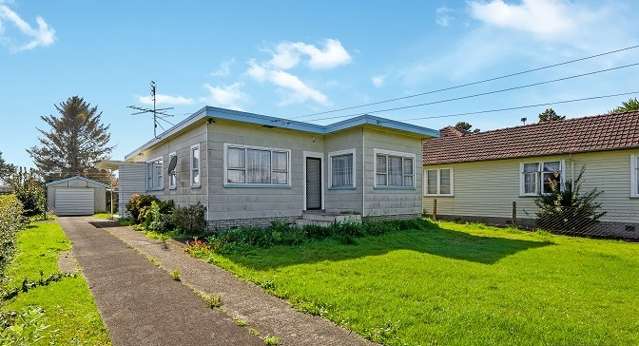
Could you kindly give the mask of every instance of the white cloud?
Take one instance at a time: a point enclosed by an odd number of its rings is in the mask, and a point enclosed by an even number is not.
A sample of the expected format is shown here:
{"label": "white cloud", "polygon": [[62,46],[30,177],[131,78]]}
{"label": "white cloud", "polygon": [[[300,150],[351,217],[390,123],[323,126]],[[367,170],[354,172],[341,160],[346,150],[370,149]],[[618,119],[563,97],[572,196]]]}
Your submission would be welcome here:
{"label": "white cloud", "polygon": [[211,76],[216,77],[226,77],[230,75],[231,71],[231,66],[235,63],[235,59],[231,59],[221,62],[218,67],[215,71],[211,72]]}
{"label": "white cloud", "polygon": [[444,27],[448,27],[454,18],[451,14],[453,10],[445,6],[443,6],[436,9],[436,20],[435,20],[437,24]]}
{"label": "white cloud", "polygon": [[320,104],[328,104],[328,97],[321,92],[309,86],[296,76],[288,72],[276,69],[269,68],[258,64],[254,61],[250,61],[247,74],[256,80],[262,82],[269,82],[276,86],[289,92],[286,98],[280,103],[282,104],[301,103],[310,100]]}
{"label": "white cloud", "polygon": [[[0,24],[2,24],[3,20],[13,24],[21,33],[31,39],[26,43],[16,45],[13,40],[5,37],[1,40],[9,46],[12,51],[16,52],[33,49],[37,47],[44,47],[49,46],[55,42],[56,38],[54,29],[50,27],[42,17],[38,16],[36,18],[37,27],[33,27],[12,10],[6,5],[0,3]],[[5,25],[0,25],[0,34],[4,34],[4,27]]]}
{"label": "white cloud", "polygon": [[247,97],[241,90],[242,84],[238,82],[229,85],[215,86],[208,84],[203,84],[210,94],[201,100],[212,105],[227,108],[238,110],[242,110],[242,104],[246,101]]}
{"label": "white cloud", "polygon": [[[173,96],[169,95],[157,94],[156,97],[156,105],[167,105],[172,106],[185,105],[189,105],[193,103],[193,99],[181,96]],[[139,96],[138,101],[143,104],[152,105],[153,103],[151,96]]]}
{"label": "white cloud", "polygon": [[352,61],[352,57],[343,46],[339,40],[332,39],[328,39],[324,41],[324,46],[320,48],[314,45],[301,42],[282,42],[277,45],[269,63],[273,67],[282,70],[288,70],[298,65],[303,57],[307,58],[307,65],[312,69],[331,69],[339,66],[348,64]]}
{"label": "white cloud", "polygon": [[371,81],[374,86],[379,88],[379,87],[383,86],[383,85],[385,81],[385,76],[383,75],[376,75],[378,76],[373,76],[371,79]]}

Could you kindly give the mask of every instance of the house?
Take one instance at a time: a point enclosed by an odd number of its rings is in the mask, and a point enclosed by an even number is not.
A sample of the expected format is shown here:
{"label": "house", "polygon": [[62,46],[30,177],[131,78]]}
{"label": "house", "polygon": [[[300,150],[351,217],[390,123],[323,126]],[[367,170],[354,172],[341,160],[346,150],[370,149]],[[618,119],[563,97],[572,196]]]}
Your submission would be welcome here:
{"label": "house", "polygon": [[134,150],[121,161],[103,161],[99,167],[119,170],[119,210],[124,211],[126,203],[133,193],[152,194],[163,200],[173,200],[179,207],[199,203],[206,207],[208,224],[211,229],[224,228],[241,225],[268,225],[274,220],[294,221],[304,216],[317,217],[350,214],[366,217],[415,217],[422,213],[422,197],[421,142],[439,134],[435,130],[369,115],[364,115],[325,126],[215,107],[204,107],[162,134]]}
{"label": "house", "polygon": [[106,199],[108,187],[103,183],[79,176],[75,176],[67,178],[53,181],[46,184],[47,190],[47,198],[48,210],[52,211],[57,215],[61,216],[80,215],[92,215],[97,212],[106,212]]}
{"label": "house", "polygon": [[480,221],[498,224],[505,224],[511,221],[514,212],[520,225],[534,226],[537,208],[534,202],[537,197],[550,191],[552,181],[563,183],[573,180],[584,168],[583,191],[589,191],[595,188],[603,192],[598,200],[606,212],[599,227],[590,231],[600,235],[639,238],[639,112],[628,112],[548,122],[464,135],[452,128],[442,129],[440,138],[427,140],[423,143],[424,177],[424,212],[431,214],[436,203],[438,217]]}

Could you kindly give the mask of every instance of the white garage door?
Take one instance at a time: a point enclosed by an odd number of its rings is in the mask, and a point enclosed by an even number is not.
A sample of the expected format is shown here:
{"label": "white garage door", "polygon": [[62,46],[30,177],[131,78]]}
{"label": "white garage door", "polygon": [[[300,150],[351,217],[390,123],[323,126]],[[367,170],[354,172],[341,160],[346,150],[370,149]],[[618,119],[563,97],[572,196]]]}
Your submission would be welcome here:
{"label": "white garage door", "polygon": [[94,189],[56,189],[55,196],[55,211],[57,215],[94,215]]}

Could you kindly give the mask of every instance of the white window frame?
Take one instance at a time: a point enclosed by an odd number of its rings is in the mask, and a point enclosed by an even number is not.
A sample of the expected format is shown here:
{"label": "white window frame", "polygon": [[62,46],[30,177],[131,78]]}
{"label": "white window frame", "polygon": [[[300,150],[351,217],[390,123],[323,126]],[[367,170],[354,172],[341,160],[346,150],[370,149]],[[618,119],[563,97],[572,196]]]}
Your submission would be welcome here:
{"label": "white window frame", "polygon": [[[328,157],[328,189],[354,189],[357,187],[356,176],[357,178],[356,169],[356,148],[351,148],[349,149],[341,150],[339,151],[329,152]],[[332,180],[332,158],[335,156],[347,155],[351,153],[353,158],[352,163],[352,182],[353,182],[352,186],[343,186],[333,187]]]}
{"label": "white window frame", "polygon": [[[538,196],[547,195],[551,193],[544,193],[543,188],[543,171],[545,163],[559,162],[560,166],[560,188],[561,192],[565,188],[566,170],[565,160],[561,159],[552,159],[548,160],[533,160],[520,162],[519,174],[520,186],[520,197],[534,197]],[[524,166],[526,164],[538,164],[537,177],[536,175],[537,191],[534,193],[525,193]]]}
{"label": "white window frame", "polygon": [[[175,184],[172,184],[171,181],[171,172],[166,171],[168,172],[167,173],[169,188],[170,190],[174,190],[177,189],[177,170],[178,166],[177,163],[173,174],[175,177]],[[169,166],[172,158],[172,157],[176,157],[177,160],[177,153],[175,152],[173,152],[169,154],[168,159]]]}
{"label": "white window frame", "polygon": [[[435,196],[454,197],[454,169],[451,167],[442,167],[440,168],[425,168],[423,175],[424,196]],[[450,170],[450,193],[446,194],[440,193],[441,175],[441,170]],[[428,179],[428,171],[437,171],[437,190],[436,188],[437,193],[431,194],[433,193],[428,193],[428,186],[429,188]]]}
{"label": "white window frame", "polygon": [[639,154],[631,155],[631,165],[630,163],[631,170],[631,174],[630,184],[631,182],[630,197],[633,198],[639,198]]}
{"label": "white window frame", "polygon": [[[374,165],[373,169],[374,179],[374,188],[393,189],[414,189],[416,186],[416,155],[413,153],[400,152],[396,151],[381,149],[373,149],[374,157]],[[402,157],[402,185],[390,185],[389,167],[389,163],[388,156]],[[378,185],[377,180],[377,158],[378,154],[386,156],[386,185]],[[404,174],[404,159],[412,159],[412,185],[404,185],[404,178],[409,175]]]}
{"label": "white window frame", "polygon": [[[190,179],[190,186],[193,188],[197,188],[201,187],[202,179],[201,169],[202,155],[200,144],[198,143],[199,144],[195,144],[190,147],[189,155],[190,159],[189,165]],[[193,151],[196,147],[198,150],[199,156],[197,169],[199,177],[199,182],[195,184],[193,180],[194,176],[194,171],[193,162],[194,158]]]}
{"label": "white window frame", "polygon": [[321,171],[320,175],[321,185],[321,209],[325,211],[325,191],[326,189],[324,185],[325,178],[324,167],[324,154],[319,152],[303,151],[303,170],[304,178],[303,176],[304,186],[304,199],[303,197],[304,210],[307,210],[307,206],[306,193],[307,189],[306,178],[306,159],[310,157],[311,158],[319,158],[320,160]]}
{"label": "white window frame", "polygon": [[[146,161],[146,191],[160,191],[164,190],[164,176],[163,172],[164,166],[164,161],[162,156]],[[159,170],[160,174],[160,178],[158,179],[160,186],[153,186],[153,165],[158,162],[159,161],[161,166]]]}
{"label": "white window frame", "polygon": [[[292,174],[291,169],[292,153],[291,149],[268,147],[256,146],[240,144],[224,143],[223,173],[224,183],[224,187],[263,187],[274,188],[283,187],[288,188],[292,186]],[[245,150],[245,156],[247,149],[251,149],[269,151],[271,152],[270,158],[271,162],[271,174],[273,173],[273,152],[287,152],[287,184],[274,184],[271,176],[271,183],[228,183],[228,148],[239,148]],[[246,164],[246,156],[245,158],[245,166]]]}

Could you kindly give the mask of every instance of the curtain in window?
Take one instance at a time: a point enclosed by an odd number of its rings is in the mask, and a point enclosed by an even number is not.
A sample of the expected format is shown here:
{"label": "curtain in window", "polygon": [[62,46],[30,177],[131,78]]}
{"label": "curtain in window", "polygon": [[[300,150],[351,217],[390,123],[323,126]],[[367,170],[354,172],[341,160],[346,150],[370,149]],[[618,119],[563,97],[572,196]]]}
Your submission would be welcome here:
{"label": "curtain in window", "polygon": [[246,183],[263,184],[267,184],[271,183],[271,151],[252,149],[246,149]]}
{"label": "curtain in window", "polygon": [[200,183],[200,151],[199,147],[195,147],[193,148],[192,149],[192,158],[191,163],[192,161],[191,173],[192,179],[191,184],[194,185],[199,185]]}
{"label": "curtain in window", "polygon": [[376,165],[376,185],[381,186],[386,186],[387,184],[387,156],[379,154],[378,153],[376,160],[377,160]]}
{"label": "curtain in window", "polygon": [[389,185],[394,186],[402,186],[403,182],[402,164],[402,157],[392,156],[388,156],[389,166]]}
{"label": "curtain in window", "polygon": [[242,148],[228,148],[227,153],[227,183],[245,183],[245,150]]}
{"label": "curtain in window", "polygon": [[275,151],[272,155],[273,155],[272,168],[272,184],[288,184],[288,152],[279,152]]}
{"label": "curtain in window", "polygon": [[451,194],[451,174],[450,169],[441,169],[439,173],[440,175],[439,180],[440,178],[440,189],[439,193],[443,195]]}
{"label": "curtain in window", "polygon": [[427,193],[430,194],[437,194],[437,189],[438,171],[436,170],[428,170],[427,175]]}
{"label": "curtain in window", "polygon": [[636,163],[635,164],[636,170],[635,174],[636,180],[635,189],[637,190],[635,191],[638,195],[639,193],[639,155],[636,159]]}
{"label": "curtain in window", "polygon": [[348,155],[332,156],[332,186],[334,187],[353,186],[353,172],[352,168],[353,162],[353,154],[346,154]]}
{"label": "curtain in window", "polygon": [[561,174],[561,163],[558,161],[554,162],[544,162],[543,167],[542,177],[543,187],[543,193],[551,193],[553,190],[553,188],[560,188]]}
{"label": "curtain in window", "polygon": [[404,158],[403,161],[404,166],[403,168],[404,180],[403,185],[406,186],[412,187],[413,185],[413,159],[409,158]]}
{"label": "curtain in window", "polygon": [[524,165],[523,170],[522,175],[523,173],[524,185],[524,193],[529,194],[536,194],[538,190],[537,186],[538,178],[539,163],[528,163]]}

